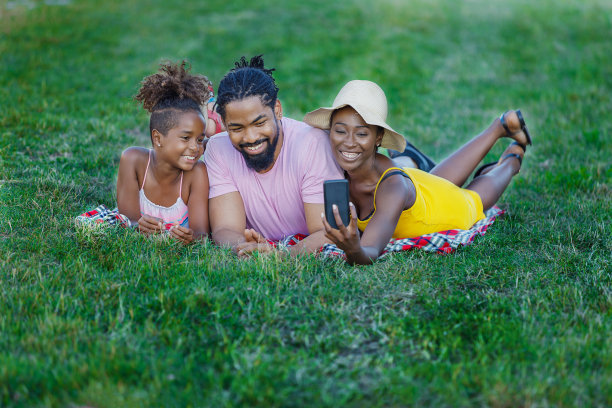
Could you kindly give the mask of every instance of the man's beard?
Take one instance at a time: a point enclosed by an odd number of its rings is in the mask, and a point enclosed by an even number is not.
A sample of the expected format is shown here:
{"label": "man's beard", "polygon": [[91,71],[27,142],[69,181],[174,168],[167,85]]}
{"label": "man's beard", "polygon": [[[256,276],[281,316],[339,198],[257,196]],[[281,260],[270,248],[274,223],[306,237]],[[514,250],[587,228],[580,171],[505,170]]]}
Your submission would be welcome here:
{"label": "man's beard", "polygon": [[269,168],[274,162],[274,153],[279,140],[279,127],[277,122],[276,136],[272,142],[269,141],[263,142],[268,144],[267,148],[262,153],[255,155],[250,155],[245,151],[246,147],[255,145],[259,142],[244,144],[240,144],[240,151],[244,158],[247,166],[257,172],[263,171]]}

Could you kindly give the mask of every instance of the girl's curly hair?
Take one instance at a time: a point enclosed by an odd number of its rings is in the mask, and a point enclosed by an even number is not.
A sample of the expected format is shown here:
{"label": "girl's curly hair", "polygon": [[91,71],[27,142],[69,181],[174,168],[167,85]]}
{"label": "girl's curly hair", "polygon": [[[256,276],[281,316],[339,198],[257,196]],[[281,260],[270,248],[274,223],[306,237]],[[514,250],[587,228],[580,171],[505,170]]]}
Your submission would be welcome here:
{"label": "girl's curly hair", "polygon": [[178,114],[189,111],[193,111],[203,114],[201,106],[205,106],[212,95],[212,85],[206,76],[189,73],[191,68],[185,60],[180,63],[167,62],[160,64],[160,72],[146,77],[142,80],[140,89],[133,99],[142,104],[144,109],[151,113],[150,124],[150,133],[155,129],[164,135],[178,124]]}

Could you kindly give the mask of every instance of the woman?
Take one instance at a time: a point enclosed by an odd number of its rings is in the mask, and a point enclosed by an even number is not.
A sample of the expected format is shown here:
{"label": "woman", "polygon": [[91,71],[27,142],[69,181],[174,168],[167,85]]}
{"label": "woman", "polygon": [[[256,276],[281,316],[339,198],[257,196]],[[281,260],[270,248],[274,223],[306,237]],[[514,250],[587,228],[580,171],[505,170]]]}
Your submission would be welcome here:
{"label": "woman", "polygon": [[[527,144],[532,143],[520,111],[508,111],[495,120],[489,127],[427,173],[417,169],[398,168],[391,159],[377,153],[378,146],[403,151],[406,143],[405,138],[386,124],[387,104],[385,95],[381,88],[373,82],[357,80],[348,83],[341,89],[331,108],[321,108],[307,114],[303,120],[312,126],[329,130],[332,150],[338,163],[344,170],[349,183],[351,221],[348,227],[343,226],[338,211],[333,209],[339,229],[332,228],[322,215],[327,237],[345,252],[349,263],[369,264],[378,257],[391,238],[406,238],[451,229],[467,229],[484,217],[483,211],[493,206],[520,168]],[[497,163],[489,163],[477,171],[477,176],[463,190],[462,185],[499,138],[508,137],[514,139]]]}

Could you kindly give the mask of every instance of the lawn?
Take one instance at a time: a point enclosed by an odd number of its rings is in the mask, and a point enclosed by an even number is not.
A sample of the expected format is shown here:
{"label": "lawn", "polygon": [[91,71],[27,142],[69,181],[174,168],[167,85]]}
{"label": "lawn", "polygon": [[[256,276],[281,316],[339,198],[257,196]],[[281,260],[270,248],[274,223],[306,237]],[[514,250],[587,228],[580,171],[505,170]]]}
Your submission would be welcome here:
{"label": "lawn", "polygon": [[[192,1],[179,3],[158,1],[0,0],[0,406],[104,407],[179,406],[495,406],[612,406],[612,244],[611,209],[612,3],[603,0],[413,1]],[[208,242],[185,246],[118,229],[92,231],[75,228],[73,217],[102,203],[112,208],[120,151],[131,145],[149,146],[147,114],[131,100],[142,77],[154,72],[161,60],[189,60],[195,72],[208,75],[215,85],[240,56],[262,54],[275,73],[285,114],[297,119],[316,107],[330,105],[336,92],[348,79],[371,79],[382,85],[390,102],[389,124],[438,162],[507,109],[521,108],[535,139],[521,170],[498,204],[508,212],[472,245],[445,256],[415,251],[392,256],[371,266],[354,267],[309,256],[291,260],[261,257],[243,261]],[[496,160],[507,143],[501,143],[489,157]]]}

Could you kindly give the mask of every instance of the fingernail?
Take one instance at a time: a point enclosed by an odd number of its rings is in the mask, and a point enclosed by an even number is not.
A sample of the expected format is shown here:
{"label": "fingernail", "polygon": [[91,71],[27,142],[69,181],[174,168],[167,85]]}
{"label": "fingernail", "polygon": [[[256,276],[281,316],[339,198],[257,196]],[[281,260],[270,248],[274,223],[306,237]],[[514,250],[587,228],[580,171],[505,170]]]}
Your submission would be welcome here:
{"label": "fingernail", "polygon": [[338,208],[336,204],[333,204],[332,208],[335,209],[337,209]]}

